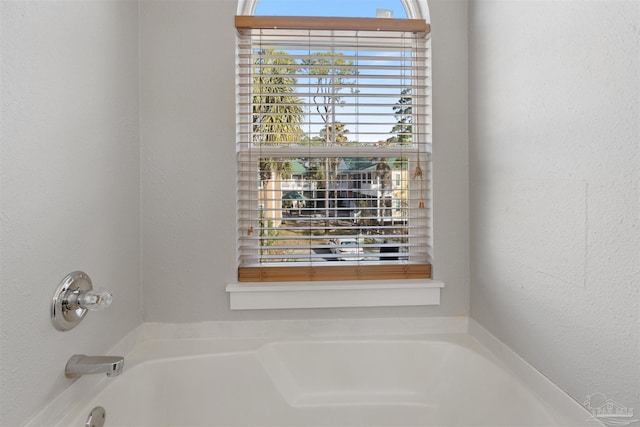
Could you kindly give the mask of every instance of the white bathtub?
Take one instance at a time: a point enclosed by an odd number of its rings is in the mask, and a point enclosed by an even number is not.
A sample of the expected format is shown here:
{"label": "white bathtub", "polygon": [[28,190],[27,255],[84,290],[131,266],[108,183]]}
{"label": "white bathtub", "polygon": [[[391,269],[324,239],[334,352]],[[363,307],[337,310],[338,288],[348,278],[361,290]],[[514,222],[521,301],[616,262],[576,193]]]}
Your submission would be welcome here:
{"label": "white bathtub", "polygon": [[83,397],[73,404],[57,403],[69,408],[56,425],[66,427],[83,426],[92,407],[101,406],[106,410],[106,427],[138,426],[169,427],[196,426],[337,426],[565,426],[587,424],[587,413],[582,411],[563,411],[560,406],[546,400],[529,386],[510,368],[467,333],[406,335],[322,336],[227,338],[166,338],[141,340],[126,356],[124,373],[116,378],[84,377],[70,388],[83,387]]}

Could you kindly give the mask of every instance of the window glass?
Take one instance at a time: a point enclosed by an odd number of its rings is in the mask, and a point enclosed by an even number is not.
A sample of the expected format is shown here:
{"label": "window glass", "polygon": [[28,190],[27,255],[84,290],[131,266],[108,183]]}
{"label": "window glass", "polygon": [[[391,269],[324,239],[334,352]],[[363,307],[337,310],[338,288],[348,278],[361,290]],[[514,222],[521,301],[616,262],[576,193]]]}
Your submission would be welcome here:
{"label": "window glass", "polygon": [[[430,44],[429,27],[423,19],[407,20],[405,4],[411,9],[412,4],[402,0],[255,0],[252,16],[237,16],[238,40],[237,61],[238,73],[237,136],[238,164],[238,281],[290,281],[422,278],[431,277],[431,201]],[[378,21],[366,18],[394,18]]]}
{"label": "window glass", "polygon": [[263,16],[322,16],[351,17],[372,18],[376,17],[395,18],[408,18],[401,0],[359,0],[353,1],[335,0],[259,0],[257,3],[254,15]]}
{"label": "window glass", "polygon": [[[239,195],[238,211],[240,271],[262,267],[297,267],[304,266],[325,267],[354,265],[358,267],[393,264],[422,266],[425,276],[430,258],[429,220],[431,216],[429,191],[430,149],[430,81],[428,77],[428,38],[426,33],[391,29],[361,30],[291,29],[285,25],[241,31],[238,54],[239,95],[238,146]],[[290,276],[300,281],[300,269]]]}

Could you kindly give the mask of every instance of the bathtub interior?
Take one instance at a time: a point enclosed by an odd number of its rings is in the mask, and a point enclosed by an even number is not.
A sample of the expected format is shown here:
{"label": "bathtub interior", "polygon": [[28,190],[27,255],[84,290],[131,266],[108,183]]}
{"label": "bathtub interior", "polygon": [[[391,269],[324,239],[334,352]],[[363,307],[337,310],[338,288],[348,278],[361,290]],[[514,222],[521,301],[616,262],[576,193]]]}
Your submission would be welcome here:
{"label": "bathtub interior", "polygon": [[399,426],[559,426],[576,424],[548,405],[487,350],[467,334],[440,334],[405,337],[351,337],[307,339],[153,340],[139,345],[127,357],[128,366],[119,378],[98,380],[94,389],[58,426],[83,426],[87,415],[94,406],[103,406],[108,414],[105,427],[142,426]]}

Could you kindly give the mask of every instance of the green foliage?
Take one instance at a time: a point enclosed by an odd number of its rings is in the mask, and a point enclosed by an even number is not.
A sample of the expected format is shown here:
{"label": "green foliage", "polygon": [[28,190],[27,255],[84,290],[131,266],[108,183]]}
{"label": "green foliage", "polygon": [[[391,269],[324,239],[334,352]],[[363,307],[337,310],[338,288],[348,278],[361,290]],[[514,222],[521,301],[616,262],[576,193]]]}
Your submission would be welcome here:
{"label": "green foliage", "polygon": [[347,132],[349,134],[349,129],[346,129],[345,124],[340,122],[337,122],[333,124],[327,124],[320,132],[320,138],[324,141],[331,141],[336,144],[342,145],[348,142]]}
{"label": "green foliage", "polygon": [[324,189],[324,182],[326,177],[325,168],[325,164],[324,159],[317,158],[309,159],[307,170],[307,178],[310,180],[314,180],[318,182],[319,188]]}
{"label": "green foliage", "polygon": [[392,129],[391,132],[397,135],[388,139],[387,142],[391,142],[403,144],[411,144],[412,140],[412,107],[411,88],[404,88],[401,93],[402,96],[393,108],[397,122]]}
{"label": "green foliage", "polygon": [[260,246],[272,246],[276,243],[274,239],[269,239],[269,237],[275,237],[279,236],[279,231],[271,228],[273,228],[273,220],[267,220],[265,225],[264,214],[262,210],[260,213],[260,219],[258,224],[259,228],[260,242]]}
{"label": "green foliage", "polygon": [[[265,145],[272,145],[293,144],[299,142],[304,134],[300,125],[304,118],[304,111],[301,106],[302,102],[294,93],[294,87],[297,81],[294,68],[295,60],[289,57],[288,53],[266,49],[261,51],[255,63],[257,68],[253,82],[253,120],[254,142]],[[259,164],[260,177],[264,181],[271,179],[274,172],[286,178],[291,175],[292,165],[288,162],[284,162],[269,158],[261,158]]]}
{"label": "green foliage", "polygon": [[304,118],[304,111],[301,106],[302,102],[294,93],[294,87],[296,83],[295,70],[291,65],[295,65],[295,60],[289,57],[288,53],[271,50],[264,50],[259,52],[259,56],[256,60],[257,71],[253,83],[253,117],[254,135],[260,140],[254,141],[264,144],[274,144],[293,143],[300,141],[303,133],[300,125]]}

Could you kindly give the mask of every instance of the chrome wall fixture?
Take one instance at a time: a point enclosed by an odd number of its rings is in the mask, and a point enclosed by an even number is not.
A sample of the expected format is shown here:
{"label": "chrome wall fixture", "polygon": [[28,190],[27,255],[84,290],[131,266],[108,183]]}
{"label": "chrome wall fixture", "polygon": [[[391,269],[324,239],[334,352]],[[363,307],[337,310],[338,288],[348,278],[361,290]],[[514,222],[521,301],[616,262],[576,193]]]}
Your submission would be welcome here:
{"label": "chrome wall fixture", "polygon": [[54,327],[59,330],[66,331],[75,327],[84,317],[88,310],[95,311],[106,309],[112,303],[112,296],[110,292],[106,290],[94,290],[92,284],[91,280],[86,273],[80,271],[76,271],[67,275],[59,284],[54,294],[51,305],[51,320]]}
{"label": "chrome wall fixture", "polygon": [[89,356],[82,354],[74,354],[68,361],[65,367],[65,376],[68,378],[77,378],[84,375],[93,374],[100,374],[104,373],[109,377],[114,377],[120,375],[122,372],[124,364],[124,358],[121,356]]}
{"label": "chrome wall fixture", "polygon": [[86,427],[103,427],[105,423],[106,417],[106,410],[102,407],[98,406],[93,408],[88,417],[85,424]]}

